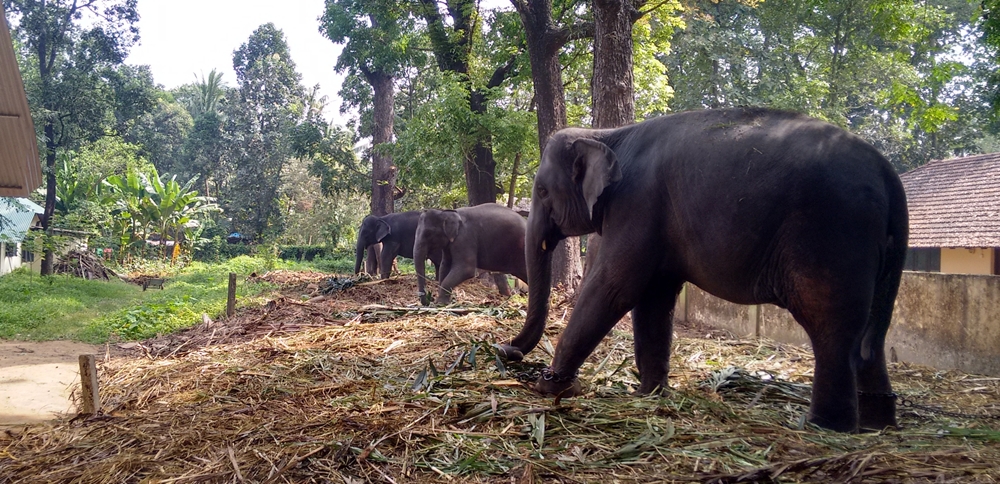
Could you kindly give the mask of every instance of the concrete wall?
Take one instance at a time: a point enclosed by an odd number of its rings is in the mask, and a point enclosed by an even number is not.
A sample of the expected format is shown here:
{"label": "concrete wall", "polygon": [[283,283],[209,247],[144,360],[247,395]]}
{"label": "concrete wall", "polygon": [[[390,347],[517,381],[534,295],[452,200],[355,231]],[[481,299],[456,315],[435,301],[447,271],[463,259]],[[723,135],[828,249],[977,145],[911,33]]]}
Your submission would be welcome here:
{"label": "concrete wall", "polygon": [[[955,369],[971,373],[1000,376],[1000,276],[904,272],[886,345],[888,355],[900,361],[929,365],[941,369]],[[785,343],[808,344],[808,337],[787,311],[772,305],[750,306],[736,305],[711,296],[689,283],[682,294],[676,316],[726,329],[745,337],[764,337]]]}
{"label": "concrete wall", "polygon": [[941,248],[941,272],[953,274],[992,274],[994,265],[993,261],[994,251],[992,248]]}

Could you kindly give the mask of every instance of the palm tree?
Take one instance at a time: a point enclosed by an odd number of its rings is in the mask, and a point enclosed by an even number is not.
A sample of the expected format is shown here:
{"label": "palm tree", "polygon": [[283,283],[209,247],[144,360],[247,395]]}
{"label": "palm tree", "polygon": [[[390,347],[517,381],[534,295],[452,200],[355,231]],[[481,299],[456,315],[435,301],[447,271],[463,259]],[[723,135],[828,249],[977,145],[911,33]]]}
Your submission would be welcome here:
{"label": "palm tree", "polygon": [[198,90],[199,94],[198,98],[193,106],[189,106],[192,116],[197,117],[203,114],[210,113],[219,114],[220,103],[224,96],[224,91],[222,81],[222,73],[212,69],[207,78],[203,74],[199,80],[197,74],[195,86]]}

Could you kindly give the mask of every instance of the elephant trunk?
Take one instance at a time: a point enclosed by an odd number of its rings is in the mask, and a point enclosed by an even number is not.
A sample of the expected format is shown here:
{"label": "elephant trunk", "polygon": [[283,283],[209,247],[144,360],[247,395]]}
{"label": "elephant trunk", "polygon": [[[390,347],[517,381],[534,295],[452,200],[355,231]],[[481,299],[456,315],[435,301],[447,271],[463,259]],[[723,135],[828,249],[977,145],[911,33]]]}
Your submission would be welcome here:
{"label": "elephant trunk", "polygon": [[366,245],[365,241],[360,236],[356,245],[356,257],[354,273],[358,275],[361,271],[361,269],[364,253],[366,249]]}
{"label": "elephant trunk", "polygon": [[426,293],[426,260],[428,251],[426,242],[419,232],[418,233],[413,252],[413,259],[417,276],[417,283],[418,295],[421,305],[426,306],[430,305],[430,299]]}
{"label": "elephant trunk", "polygon": [[525,241],[525,247],[529,292],[526,322],[519,334],[508,344],[499,346],[507,360],[519,361],[538,344],[543,334],[548,314],[552,277],[552,252],[559,239],[549,236],[548,219],[547,214],[537,213],[534,206],[529,218]]}

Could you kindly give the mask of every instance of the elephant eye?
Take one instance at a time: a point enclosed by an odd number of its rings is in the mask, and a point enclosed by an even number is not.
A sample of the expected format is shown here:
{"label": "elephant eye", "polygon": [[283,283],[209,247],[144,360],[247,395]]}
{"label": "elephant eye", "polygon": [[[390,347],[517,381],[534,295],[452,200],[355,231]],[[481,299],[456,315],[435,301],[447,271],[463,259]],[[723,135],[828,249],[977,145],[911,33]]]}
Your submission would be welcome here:
{"label": "elephant eye", "polygon": [[547,196],[547,190],[543,187],[539,187],[537,191],[539,197],[544,198]]}

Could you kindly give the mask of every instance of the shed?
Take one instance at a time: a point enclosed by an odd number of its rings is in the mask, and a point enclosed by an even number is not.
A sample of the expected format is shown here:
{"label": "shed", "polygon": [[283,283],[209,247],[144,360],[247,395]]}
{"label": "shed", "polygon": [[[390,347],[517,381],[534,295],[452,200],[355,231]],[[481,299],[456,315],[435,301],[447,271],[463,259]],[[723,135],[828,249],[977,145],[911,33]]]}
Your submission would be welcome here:
{"label": "shed", "polygon": [[911,270],[964,274],[1000,274],[1000,152],[942,160],[936,160],[901,175],[908,203],[910,231],[906,269]]}
{"label": "shed", "polygon": [[30,252],[23,250],[22,244],[28,234],[29,230],[38,225],[40,215],[45,211],[42,207],[25,198],[8,198],[0,197],[0,275],[4,275],[24,265],[29,264],[34,260],[34,255]]}
{"label": "shed", "polygon": [[23,83],[15,55],[5,13],[0,4],[0,12],[4,17],[4,21],[0,23],[0,197],[25,197],[42,184],[41,166],[35,131]]}

